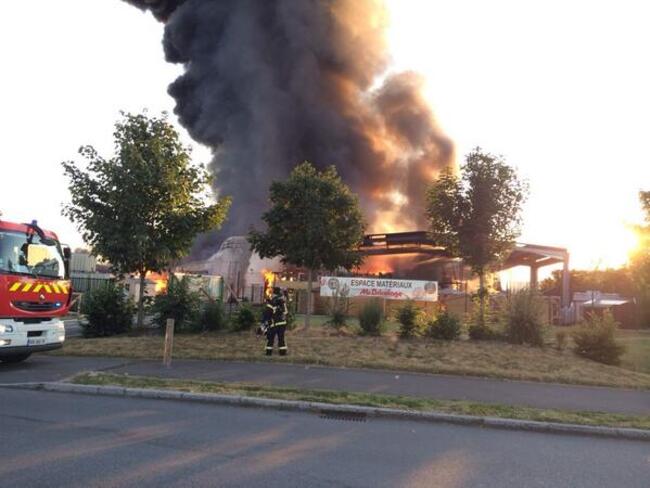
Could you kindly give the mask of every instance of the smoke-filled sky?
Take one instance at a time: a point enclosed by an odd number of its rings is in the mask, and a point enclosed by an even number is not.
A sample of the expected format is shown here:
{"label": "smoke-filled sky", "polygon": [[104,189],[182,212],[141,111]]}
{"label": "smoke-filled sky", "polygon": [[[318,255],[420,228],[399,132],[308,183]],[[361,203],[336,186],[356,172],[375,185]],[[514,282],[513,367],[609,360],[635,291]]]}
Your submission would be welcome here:
{"label": "smoke-filled sky", "polygon": [[252,225],[260,226],[260,216],[268,207],[267,189],[272,181],[285,178],[296,164],[307,160],[321,168],[334,163],[343,179],[359,197],[370,232],[385,232],[426,228],[423,210],[426,184],[445,167],[453,165],[453,144],[438,127],[428,103],[422,95],[423,78],[413,72],[387,73],[391,58],[386,37],[389,13],[383,0],[325,0],[313,1],[277,0],[126,0],[139,7],[148,6],[158,18],[166,20],[163,46],[167,61],[184,65],[185,72],[169,86],[180,121],[194,139],[214,149],[215,155],[210,167],[216,177],[217,193],[234,197],[227,221],[217,237],[204,238],[196,251],[214,251],[220,237],[245,234]]}
{"label": "smoke-filled sky", "polygon": [[[637,190],[650,184],[650,165],[644,143],[650,128],[649,68],[644,58],[650,35],[644,24],[650,9],[644,0],[548,2],[533,8],[523,1],[473,1],[387,0],[390,24],[386,39],[390,60],[374,44],[363,50],[348,41],[351,51],[335,52],[334,60],[344,63],[336,68],[355,75],[352,91],[381,86],[375,79],[363,79],[363,73],[378,74],[385,63],[392,74],[414,69],[424,77],[424,93],[437,123],[427,134],[441,136],[434,148],[447,136],[454,142],[458,159],[476,144],[503,155],[530,180],[532,189],[522,241],[569,246],[575,266],[620,265],[630,244],[624,223],[638,218]],[[173,110],[174,101],[167,93],[167,85],[184,73],[181,66],[164,62],[162,24],[118,0],[36,0],[29,2],[13,2],[4,8],[0,42],[3,54],[3,73],[0,84],[4,99],[2,118],[3,147],[1,209],[9,219],[24,220],[36,218],[74,244],[81,243],[72,226],[59,215],[59,203],[68,198],[58,162],[75,157],[78,145],[91,142],[104,153],[111,151],[110,129],[120,110]],[[361,131],[369,123],[375,130],[386,131],[384,111],[377,95],[367,103],[359,103],[354,117],[345,119],[343,128]],[[377,148],[337,137],[335,119],[328,139],[360,151]],[[298,44],[287,62],[287,80],[294,78],[298,64],[290,59],[306,51]],[[374,185],[373,177],[362,164],[362,178],[349,177],[352,185]],[[194,143],[196,160],[208,163],[212,157],[208,150]],[[357,63],[373,62],[373,69],[354,72],[357,53],[369,55]],[[209,128],[195,127],[191,133],[203,142],[209,142]],[[308,95],[297,89],[291,101],[308,99]],[[254,92],[256,97],[273,96],[273,92]],[[398,190],[404,189],[408,178],[398,182]],[[268,127],[282,136],[282,127]],[[267,107],[283,101],[265,100]],[[200,53],[175,53],[181,57]],[[300,127],[296,120],[287,127]],[[342,99],[332,98],[335,107]]]}

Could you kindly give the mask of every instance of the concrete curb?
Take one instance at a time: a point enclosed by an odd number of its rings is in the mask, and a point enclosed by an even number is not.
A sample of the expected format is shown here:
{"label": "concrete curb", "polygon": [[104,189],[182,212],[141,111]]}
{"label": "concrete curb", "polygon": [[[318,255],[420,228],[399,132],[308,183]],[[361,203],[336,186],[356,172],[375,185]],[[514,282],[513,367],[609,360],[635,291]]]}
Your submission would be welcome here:
{"label": "concrete curb", "polygon": [[130,397],[153,399],[189,401],[246,407],[301,411],[321,414],[325,412],[329,414],[333,413],[365,415],[369,417],[484,427],[497,429],[516,430],[543,433],[593,436],[650,442],[650,430],[569,424],[453,414],[416,411],[376,407],[274,399],[267,398],[201,393],[192,393],[173,390],[166,390],[109,386],[83,385],[67,383],[24,383],[1,386],[7,388],[42,390],[55,392]]}

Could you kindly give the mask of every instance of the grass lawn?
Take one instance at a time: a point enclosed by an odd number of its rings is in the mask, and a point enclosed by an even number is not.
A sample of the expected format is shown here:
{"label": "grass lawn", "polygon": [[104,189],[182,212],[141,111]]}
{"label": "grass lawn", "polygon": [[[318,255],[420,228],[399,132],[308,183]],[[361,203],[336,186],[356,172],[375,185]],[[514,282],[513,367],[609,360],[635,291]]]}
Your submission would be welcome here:
{"label": "grass lawn", "polygon": [[[577,357],[570,350],[560,351],[550,347],[544,349],[500,343],[459,341],[442,342],[421,338],[402,341],[391,331],[382,337],[362,337],[346,330],[340,332],[316,324],[326,319],[319,317],[308,331],[300,328],[288,332],[289,357],[264,357],[264,340],[249,333],[230,334],[226,333],[180,334],[175,337],[174,358],[190,359],[277,361],[347,367],[366,367],[432,373],[481,376],[522,380],[638,388],[650,388],[650,374],[601,364]],[[92,339],[70,339],[57,354],[87,356],[107,356],[158,359],[162,357],[163,339],[157,335],[144,336],[122,336]]]}
{"label": "grass lawn", "polygon": [[[621,358],[621,367],[629,370],[646,373],[650,373],[650,330],[638,330],[618,329],[616,332],[616,340],[621,344],[625,346],[625,351]],[[577,326],[563,327],[552,327],[552,336],[559,331],[565,331],[569,337],[568,347],[572,347],[572,342],[570,338],[571,333],[577,329]],[[554,344],[555,342],[554,337],[549,337]]]}
{"label": "grass lawn", "polygon": [[71,381],[76,384],[95,385],[112,385],[130,388],[168,389],[192,392],[234,395],[338,404],[350,404],[367,406],[470,415],[591,425],[603,425],[615,427],[631,427],[645,429],[650,429],[650,416],[638,416],[581,411],[567,411],[459,401],[437,400],[391,395],[341,392],[325,390],[311,390],[228,383],[218,383],[154,378],[100,373],[90,373],[77,376]]}
{"label": "grass lawn", "polygon": [[622,366],[628,369],[641,372],[650,373],[650,330],[619,330],[617,333],[617,339],[626,347],[626,351],[622,358]]}

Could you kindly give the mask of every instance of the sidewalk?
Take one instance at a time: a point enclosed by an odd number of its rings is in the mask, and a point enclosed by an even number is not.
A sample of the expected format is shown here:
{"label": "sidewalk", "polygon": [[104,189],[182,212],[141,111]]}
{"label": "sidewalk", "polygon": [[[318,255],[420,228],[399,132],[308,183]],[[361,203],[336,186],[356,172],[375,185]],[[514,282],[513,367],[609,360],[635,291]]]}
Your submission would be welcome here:
{"label": "sidewalk", "polygon": [[486,378],[424,374],[365,369],[347,369],[304,365],[261,362],[255,363],[197,360],[174,360],[171,368],[164,368],[159,361],[112,358],[65,357],[37,355],[25,362],[12,365],[0,363],[0,383],[58,381],[84,371],[104,371],[120,374],[220,382],[254,383],[273,386],[389,394],[449,400],[458,400],[559,409],[600,411],[615,413],[650,415],[650,390],[639,390],[502,380]]}
{"label": "sidewalk", "polygon": [[[81,358],[45,356],[38,356],[25,363],[32,372],[36,373],[38,361],[46,363],[50,375],[56,375],[57,368],[64,368],[68,376],[74,371],[103,370],[111,373],[220,382],[256,383],[273,386],[389,394],[451,400],[460,400],[558,409],[599,411],[615,413],[650,415],[650,391],[501,380],[485,378],[410,373],[379,370],[347,369],[292,364],[231,362],[196,360],[175,360],[171,368],[164,368],[159,361],[98,358]],[[0,368],[0,384],[11,380],[11,375]],[[30,375],[23,373],[19,377],[25,382]]]}

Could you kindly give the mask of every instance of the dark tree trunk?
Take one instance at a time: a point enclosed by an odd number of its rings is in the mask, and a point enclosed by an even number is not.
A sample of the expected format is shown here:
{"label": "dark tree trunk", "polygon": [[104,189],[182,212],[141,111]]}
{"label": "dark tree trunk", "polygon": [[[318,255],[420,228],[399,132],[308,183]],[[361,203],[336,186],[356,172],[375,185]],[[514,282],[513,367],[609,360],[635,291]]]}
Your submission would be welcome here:
{"label": "dark tree trunk", "polygon": [[145,287],[146,271],[140,271],[140,282],[138,298],[137,326],[138,328],[142,328],[144,324],[144,297]]}
{"label": "dark tree trunk", "polygon": [[307,308],[305,318],[305,323],[304,321],[305,328],[309,328],[310,324],[310,320],[312,307],[312,288],[313,272],[310,268],[308,272],[307,291]]}
{"label": "dark tree trunk", "polygon": [[479,273],[479,296],[480,300],[479,321],[479,326],[485,326],[485,307],[486,303],[485,302],[486,298],[485,281],[485,273],[482,269]]}

